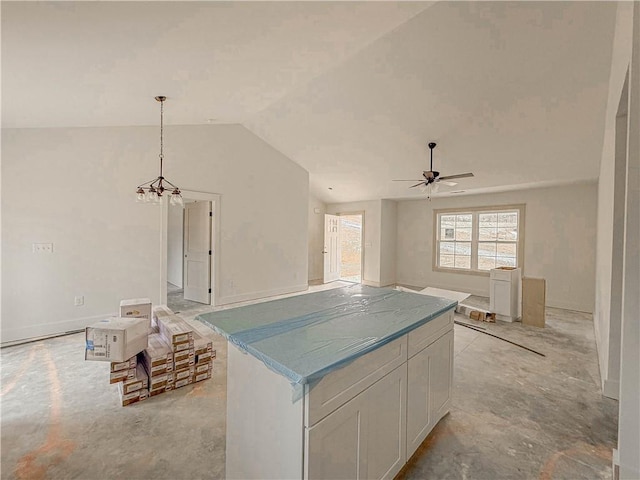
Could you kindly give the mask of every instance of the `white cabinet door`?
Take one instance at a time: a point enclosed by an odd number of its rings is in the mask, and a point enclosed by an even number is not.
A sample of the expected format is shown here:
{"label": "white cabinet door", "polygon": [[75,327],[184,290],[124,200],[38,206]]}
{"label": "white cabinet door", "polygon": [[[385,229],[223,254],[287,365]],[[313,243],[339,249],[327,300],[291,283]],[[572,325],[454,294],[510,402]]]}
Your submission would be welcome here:
{"label": "white cabinet door", "polygon": [[453,345],[453,330],[451,330],[417,354],[408,361],[407,429],[407,455],[410,457],[420,445],[438,421],[449,411],[452,387]]}
{"label": "white cabinet door", "polygon": [[429,380],[430,400],[429,400],[431,412],[430,415],[431,425],[429,431],[433,428],[442,417],[444,417],[449,410],[452,396],[453,366],[453,350],[454,332],[451,330],[427,348],[431,359],[430,364],[431,368]]}
{"label": "white cabinet door", "polygon": [[366,470],[367,432],[368,423],[367,400],[364,391],[312,427],[305,429],[305,442],[306,448],[305,457],[305,479],[362,479]]}
{"label": "white cabinet door", "polygon": [[369,396],[367,454],[367,479],[393,479],[407,461],[406,448],[406,409],[407,373],[406,363],[390,373],[368,389],[367,394]]}
{"label": "white cabinet door", "polygon": [[490,283],[490,308],[492,312],[500,315],[509,316],[511,315],[511,283],[507,281],[491,280]]}
{"label": "white cabinet door", "polygon": [[400,470],[406,461],[405,396],[407,385],[406,365],[402,365],[393,371],[306,431],[305,478],[312,479],[392,479]]}

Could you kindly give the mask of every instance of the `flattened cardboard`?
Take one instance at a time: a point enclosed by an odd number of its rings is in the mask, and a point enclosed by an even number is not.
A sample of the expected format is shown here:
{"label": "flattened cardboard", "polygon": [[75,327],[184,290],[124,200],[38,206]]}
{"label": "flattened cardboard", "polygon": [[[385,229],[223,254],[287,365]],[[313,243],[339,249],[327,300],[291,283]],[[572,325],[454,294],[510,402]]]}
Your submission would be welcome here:
{"label": "flattened cardboard", "polygon": [[546,279],[529,277],[523,277],[522,282],[522,321],[523,325],[528,325],[543,328],[545,327],[545,314],[546,292]]}

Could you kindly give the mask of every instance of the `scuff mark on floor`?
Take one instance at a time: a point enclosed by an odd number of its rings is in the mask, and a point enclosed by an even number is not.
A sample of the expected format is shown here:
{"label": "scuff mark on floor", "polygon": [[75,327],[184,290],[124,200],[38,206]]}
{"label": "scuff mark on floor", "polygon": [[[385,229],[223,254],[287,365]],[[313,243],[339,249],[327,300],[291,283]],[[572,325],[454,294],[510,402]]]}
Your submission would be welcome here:
{"label": "scuff mark on floor", "polygon": [[49,387],[50,391],[50,407],[49,430],[44,444],[37,449],[30,452],[19,459],[14,470],[16,477],[21,480],[42,480],[46,478],[49,467],[57,465],[68,458],[75,449],[76,443],[62,437],[61,429],[61,411],[62,405],[61,386],[58,376],[57,368],[50,354],[49,349],[45,347],[42,356],[47,367],[50,381]]}
{"label": "scuff mark on floor", "polygon": [[29,356],[24,360],[19,369],[14,375],[12,379],[8,382],[4,384],[1,392],[0,393],[0,397],[1,397],[9,393],[18,383],[31,365],[35,357],[37,350],[41,350],[43,347],[43,345],[39,344],[32,347],[29,352]]}

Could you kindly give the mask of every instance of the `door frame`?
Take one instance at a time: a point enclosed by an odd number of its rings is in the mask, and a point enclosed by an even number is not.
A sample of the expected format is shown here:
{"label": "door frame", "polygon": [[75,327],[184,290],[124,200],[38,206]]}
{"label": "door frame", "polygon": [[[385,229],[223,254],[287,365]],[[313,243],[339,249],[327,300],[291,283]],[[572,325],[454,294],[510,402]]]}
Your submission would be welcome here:
{"label": "door frame", "polygon": [[[200,201],[212,201],[212,206],[213,218],[211,224],[211,248],[214,253],[210,256],[211,286],[211,294],[210,305],[215,306],[219,290],[219,283],[218,279],[219,275],[217,265],[220,265],[219,249],[220,241],[220,227],[221,195],[213,193],[187,190],[182,190],[182,196],[186,199]],[[160,215],[161,231],[161,253],[160,266],[161,270],[160,281],[160,299],[163,305],[167,305],[167,279],[168,257],[168,209],[176,207],[169,206],[169,202],[162,202]]]}
{"label": "door frame", "polygon": [[[334,215],[343,216],[356,215],[360,215],[362,220],[361,225],[361,259],[360,284],[364,284],[364,272],[365,250],[364,246],[365,232],[365,211],[347,211],[343,212],[338,212]],[[340,237],[340,241],[342,240]],[[342,236],[342,234],[339,235]]]}

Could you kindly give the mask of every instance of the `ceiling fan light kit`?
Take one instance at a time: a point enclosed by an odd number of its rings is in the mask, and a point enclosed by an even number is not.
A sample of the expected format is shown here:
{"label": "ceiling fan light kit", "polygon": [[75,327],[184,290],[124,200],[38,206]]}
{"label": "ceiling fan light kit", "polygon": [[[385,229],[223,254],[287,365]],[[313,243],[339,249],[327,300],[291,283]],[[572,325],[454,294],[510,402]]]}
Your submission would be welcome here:
{"label": "ceiling fan light kit", "polygon": [[160,113],[160,152],[159,156],[160,164],[160,173],[158,177],[148,182],[142,184],[137,187],[136,193],[138,202],[156,204],[160,204],[162,200],[164,192],[171,190],[170,200],[170,204],[176,206],[183,206],[183,200],[180,189],[169,181],[163,175],[163,106],[166,96],[156,96],[155,99],[161,104]]}
{"label": "ceiling fan light kit", "polygon": [[422,191],[427,193],[427,197],[430,199],[432,193],[436,193],[438,190],[437,188],[441,182],[444,185],[453,186],[457,185],[457,182],[452,182],[449,180],[462,178],[473,177],[473,173],[467,172],[469,173],[458,174],[440,177],[440,172],[433,170],[433,149],[438,145],[434,142],[429,142],[428,146],[430,150],[430,170],[422,172],[423,179],[417,180],[392,180],[395,181],[406,181],[419,182],[409,187],[410,188],[420,187]]}

